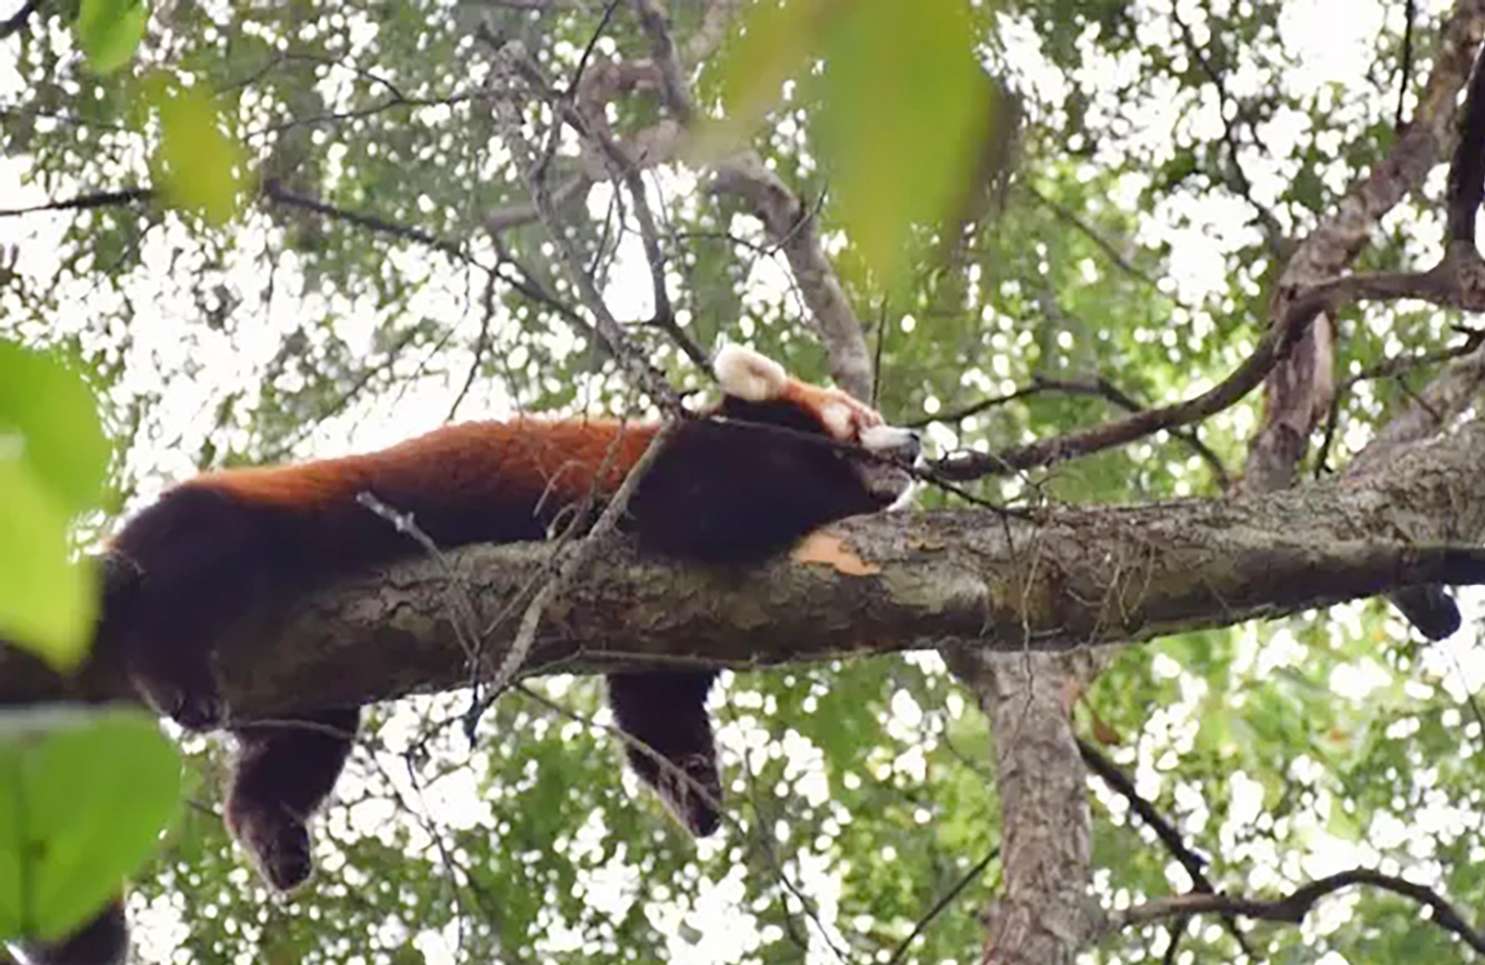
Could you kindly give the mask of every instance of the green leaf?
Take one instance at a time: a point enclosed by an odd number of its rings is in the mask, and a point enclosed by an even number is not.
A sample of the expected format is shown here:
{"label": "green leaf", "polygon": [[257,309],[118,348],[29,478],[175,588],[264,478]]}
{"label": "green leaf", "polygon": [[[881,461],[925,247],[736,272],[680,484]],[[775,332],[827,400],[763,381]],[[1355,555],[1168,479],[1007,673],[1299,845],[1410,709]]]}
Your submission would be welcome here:
{"label": "green leaf", "polygon": [[96,580],[91,568],[70,560],[68,530],[71,517],[97,503],[110,454],[87,385],[55,357],[0,342],[0,504],[7,508],[0,516],[0,584],[0,635],[35,652],[59,669],[74,666],[86,651],[96,614]]}
{"label": "green leaf", "polygon": [[898,0],[863,0],[843,6],[826,40],[819,136],[847,230],[873,267],[890,283],[908,263],[910,227],[914,224],[933,224],[948,214],[966,190],[991,128],[994,101],[990,81],[973,55],[974,28],[966,5],[952,0],[909,4]]}
{"label": "green leaf", "polygon": [[[94,506],[98,500],[111,452],[98,418],[94,396],[84,381],[54,355],[34,351],[0,340],[0,440],[13,433],[21,436],[20,457],[32,466],[41,484],[61,500],[65,513],[76,513]],[[0,459],[8,450],[0,447]]]}
{"label": "green leaf", "polygon": [[740,23],[735,41],[725,52],[721,67],[723,103],[727,120],[724,129],[730,131],[750,131],[779,100],[784,82],[800,73],[808,62],[812,50],[818,50],[820,30],[829,23],[831,8],[827,0],[797,0],[791,3],[768,0],[753,5]]}
{"label": "green leaf", "polygon": [[7,548],[0,556],[0,636],[35,652],[58,669],[73,667],[86,653],[96,615],[98,593],[93,568],[68,558],[68,516],[59,501],[22,460],[0,458],[0,502],[7,510],[0,514],[0,546]]}
{"label": "green leaf", "polygon": [[162,135],[152,165],[155,179],[166,202],[178,208],[199,213],[210,224],[220,226],[238,213],[245,182],[246,155],[239,141],[224,131],[222,120],[210,95],[201,86],[185,88],[169,82],[155,81],[153,99],[159,112]]}
{"label": "green leaf", "polygon": [[920,4],[878,0],[838,3],[827,0],[766,1],[751,8],[722,67],[722,92],[727,121],[703,133],[699,154],[714,155],[741,130],[751,129],[778,100],[784,80],[804,74],[813,58],[823,58],[823,74],[801,78],[823,102],[818,115],[818,146],[849,233],[873,269],[889,284],[909,262],[912,225],[935,225],[967,197],[981,158],[985,157],[997,101],[972,45],[976,32],[967,4],[951,0]]}
{"label": "green leaf", "polygon": [[159,835],[174,816],[179,798],[179,767],[176,754],[151,717],[135,709],[113,708],[97,711],[34,707],[0,714],[0,938],[27,936],[48,940],[59,938],[93,915],[120,888],[121,878],[135,869],[151,854]]}
{"label": "green leaf", "polygon": [[143,36],[149,12],[140,0],[82,0],[75,25],[78,41],[94,71],[100,74],[107,74],[128,63]]}
{"label": "green leaf", "polygon": [[1357,819],[1351,814],[1347,812],[1341,800],[1330,800],[1328,819],[1326,823],[1326,831],[1333,836],[1346,841],[1354,842],[1362,840],[1363,829]]}

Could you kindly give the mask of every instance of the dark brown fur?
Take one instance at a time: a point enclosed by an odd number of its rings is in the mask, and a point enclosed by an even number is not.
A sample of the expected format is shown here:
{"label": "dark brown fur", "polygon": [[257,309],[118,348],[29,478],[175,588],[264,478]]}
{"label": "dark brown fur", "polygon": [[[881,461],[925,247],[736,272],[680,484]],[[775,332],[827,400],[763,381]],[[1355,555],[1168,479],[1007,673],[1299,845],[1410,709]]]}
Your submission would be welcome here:
{"label": "dark brown fur", "polygon": [[[413,518],[440,546],[538,539],[589,496],[609,497],[652,441],[659,426],[600,420],[521,419],[447,426],[380,452],[282,467],[230,470],[202,475],[169,491],[122,529],[112,547],[137,565],[141,576],[127,600],[110,609],[104,638],[117,640],[133,681],[155,706],[192,730],[217,727],[224,719],[210,667],[213,647],[235,621],[302,596],[320,584],[374,564],[423,552],[417,543],[355,500],[364,491]],[[794,434],[749,427],[755,422],[817,435],[826,433],[805,389],[797,398],[758,403],[726,398],[714,415],[682,425],[636,490],[624,526],[644,544],[660,552],[713,564],[746,563],[785,548],[813,528],[838,518],[882,508],[841,452]],[[225,812],[228,826],[274,888],[286,890],[303,883],[312,870],[307,821],[333,787],[354,742],[360,709],[308,707],[290,717],[307,725],[233,726],[240,749]],[[621,673],[608,676],[610,698],[619,727],[654,752],[626,749],[630,764],[693,833],[706,835],[718,828],[721,785],[705,702],[715,671]]]}

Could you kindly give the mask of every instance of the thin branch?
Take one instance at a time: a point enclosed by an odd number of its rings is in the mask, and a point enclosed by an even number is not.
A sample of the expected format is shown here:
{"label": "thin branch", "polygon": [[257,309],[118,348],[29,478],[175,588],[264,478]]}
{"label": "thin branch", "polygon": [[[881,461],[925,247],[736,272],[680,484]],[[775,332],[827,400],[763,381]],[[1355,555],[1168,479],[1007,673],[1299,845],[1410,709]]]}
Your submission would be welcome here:
{"label": "thin branch", "polygon": [[470,391],[481,367],[490,342],[490,327],[495,315],[495,282],[500,275],[493,271],[488,273],[481,303],[482,310],[480,322],[480,330],[476,340],[472,359],[464,382],[451,405],[445,421],[454,422],[458,411]]}
{"label": "thin branch", "polygon": [[[584,269],[583,260],[553,204],[543,159],[537,157],[522,133],[518,107],[508,98],[497,99],[496,111],[504,140],[520,161],[543,221],[556,244],[559,258],[584,306],[593,317],[593,329],[620,363],[655,402],[674,415],[683,415],[685,411],[674,389],[642,353],[629,340],[607,306],[593,279]],[[583,117],[567,100],[555,94],[537,65],[533,63],[522,44],[514,40],[497,50],[498,71],[524,80],[554,105],[562,119],[583,133],[587,126]]]}
{"label": "thin branch", "polygon": [[638,139],[637,151],[632,151],[614,135],[605,113],[606,104],[619,91],[642,83],[647,71],[640,65],[625,69],[623,65],[608,63],[603,70],[590,75],[590,81],[570,88],[560,107],[564,119],[587,145],[595,148],[610,180],[621,183],[631,199],[651,279],[653,316],[646,324],[665,333],[700,370],[709,369],[709,355],[677,324],[666,282],[667,266],[655,215],[649,203],[647,190],[641,173],[644,168],[664,160],[664,150],[652,158],[648,155],[658,149],[643,138]]}
{"label": "thin branch", "polygon": [[21,208],[0,209],[0,217],[10,217],[47,211],[80,210],[87,210],[111,206],[121,206],[152,199],[155,195],[154,190],[149,188],[129,188],[110,191],[105,191],[86,194],[67,199],[57,200]]}
{"label": "thin branch", "polygon": [[[750,836],[740,821],[711,792],[704,784],[647,743],[613,725],[599,723],[591,717],[579,713],[545,696],[522,683],[514,683],[512,689],[560,716],[606,733],[646,757],[670,776],[680,781],[712,807],[722,821],[736,831],[757,843],[778,879],[803,907],[806,915],[833,949],[830,936],[807,893],[789,877],[764,829],[758,827]],[[793,920],[786,903],[784,915]]]}
{"label": "thin branch", "polygon": [[[1050,392],[1057,392],[1102,398],[1128,412],[1136,413],[1146,411],[1146,407],[1102,376],[1091,379],[1059,379],[1036,375],[1029,385],[1009,393],[984,399],[953,411],[906,423],[907,427],[920,427],[933,422],[955,423],[986,410],[1024,398]],[[1196,455],[1206,462],[1221,489],[1229,488],[1230,478],[1220,457],[1201,440],[1195,431],[1177,428],[1169,430],[1171,435],[1190,447]]]}
{"label": "thin branch", "polygon": [[580,56],[578,63],[563,95],[567,99],[572,100],[579,88],[594,50],[598,42],[606,32],[609,24],[621,0],[608,0],[599,21],[589,38]]}
{"label": "thin branch", "polygon": [[1111,761],[1086,741],[1079,738],[1076,742],[1085,766],[1113,790],[1127,801],[1131,809],[1156,836],[1192,879],[1196,891],[1213,894],[1216,890],[1204,873],[1209,860],[1186,845],[1180,832],[1151,803],[1138,793],[1132,781]]}
{"label": "thin branch", "polygon": [[1092,225],[1085,221],[1076,213],[1044,194],[1024,179],[1017,179],[1014,187],[1028,195],[1058,219],[1080,233],[1097,247],[1115,267],[1124,273],[1167,298],[1173,297],[1161,289],[1159,280],[1134,264]]}
{"label": "thin branch", "polygon": [[[1192,881],[1193,891],[1205,894],[1214,894],[1218,891],[1204,872],[1209,860],[1186,845],[1182,835],[1153,804],[1138,793],[1133,781],[1110,760],[1089,743],[1081,739],[1076,740],[1081,757],[1088,770],[1095,774],[1112,790],[1125,799],[1131,810],[1155,834],[1167,851],[1187,872]],[[1232,915],[1222,915],[1230,933],[1249,957],[1256,957]]]}
{"label": "thin branch", "polygon": [[[540,220],[540,213],[534,201],[524,201],[502,206],[491,210],[483,216],[482,223],[485,229],[493,235]],[[552,191],[553,206],[562,209],[579,197],[585,197],[595,181],[585,173],[580,171],[569,178]]]}
{"label": "thin branch", "polygon": [[40,0],[26,0],[26,2],[18,12],[0,23],[0,40],[6,39],[23,28],[29,19],[40,8]]}
{"label": "thin branch", "polygon": [[277,179],[271,178],[263,182],[262,195],[269,200],[286,206],[310,211],[334,219],[344,221],[375,232],[423,244],[465,262],[472,260],[459,244],[438,237],[416,227],[392,222],[377,216],[340,208],[290,191]]}
{"label": "thin branch", "polygon": [[952,903],[965,888],[980,876],[989,865],[1000,853],[999,845],[993,847],[977,862],[946,892],[940,897],[918,921],[912,930],[897,946],[887,965],[894,965],[905,960],[912,943],[942,911]]}
{"label": "thin branch", "polygon": [[1471,927],[1449,902],[1432,889],[1396,876],[1387,875],[1368,869],[1353,869],[1313,881],[1298,888],[1283,898],[1270,900],[1211,894],[1191,894],[1153,900],[1131,908],[1113,918],[1113,927],[1122,928],[1160,920],[1171,916],[1210,913],[1222,913],[1263,920],[1299,924],[1320,900],[1342,889],[1357,885],[1371,885],[1410,899],[1430,909],[1434,923],[1456,935],[1478,953],[1485,954],[1485,936]]}
{"label": "thin branch", "polygon": [[1168,430],[1200,421],[1231,406],[1257,386],[1279,361],[1340,289],[1320,288],[1311,297],[1294,302],[1282,324],[1269,328],[1251,355],[1217,386],[1193,398],[1179,403],[1146,410],[1100,425],[995,453],[957,451],[940,460],[935,468],[943,478],[964,481],[1049,465],[1127,443],[1162,430]]}
{"label": "thin branch", "polygon": [[[679,422],[669,422],[656,433],[644,453],[631,469],[597,520],[573,552],[564,559],[526,607],[516,635],[507,653],[491,679],[489,688],[492,701],[508,686],[529,656],[541,617],[556,595],[566,589],[581,570],[590,564],[625,514],[631,497],[677,429]],[[607,470],[601,467],[600,476]]]}
{"label": "thin branch", "polygon": [[1346,276],[1310,287],[1290,300],[1282,318],[1267,330],[1252,354],[1218,385],[1194,398],[1167,406],[1145,410],[1105,424],[994,453],[956,452],[939,461],[934,469],[944,478],[963,481],[1053,464],[1128,443],[1161,430],[1171,430],[1206,418],[1231,406],[1259,384],[1289,352],[1320,314],[1332,316],[1343,306],[1364,299],[1387,301],[1410,298],[1471,311],[1485,310],[1485,264],[1472,245],[1452,244],[1439,264],[1425,272],[1378,273]]}
{"label": "thin branch", "polygon": [[1405,0],[1404,10],[1405,24],[1397,101],[1394,123],[1394,130],[1400,131],[1403,126],[1406,95],[1412,79],[1414,29],[1416,17],[1416,0]]}
{"label": "thin branch", "polygon": [[[1241,103],[1229,91],[1223,77],[1197,42],[1194,33],[1182,17],[1178,6],[1172,6],[1171,17],[1179,29],[1188,52],[1216,90],[1220,106],[1233,105],[1233,118],[1228,118],[1226,109],[1220,110],[1223,122],[1222,140],[1228,157],[1227,171],[1224,179],[1230,188],[1247,202],[1264,228],[1263,233],[1270,250],[1277,253],[1283,244],[1285,233],[1281,224],[1271,210],[1257,200],[1241,159],[1241,148],[1235,130],[1236,123],[1241,120],[1252,131],[1252,126]],[[1262,141],[1255,137],[1254,141],[1260,145]]]}
{"label": "thin branch", "polygon": [[1471,354],[1485,342],[1485,330],[1459,329],[1467,335],[1464,343],[1442,351],[1407,355],[1391,358],[1349,377],[1338,386],[1331,403],[1321,443],[1317,451],[1314,475],[1316,479],[1331,471],[1328,465],[1328,458],[1338,424],[1340,409],[1349,390],[1360,382],[1390,378],[1399,378],[1418,369],[1440,364]]}

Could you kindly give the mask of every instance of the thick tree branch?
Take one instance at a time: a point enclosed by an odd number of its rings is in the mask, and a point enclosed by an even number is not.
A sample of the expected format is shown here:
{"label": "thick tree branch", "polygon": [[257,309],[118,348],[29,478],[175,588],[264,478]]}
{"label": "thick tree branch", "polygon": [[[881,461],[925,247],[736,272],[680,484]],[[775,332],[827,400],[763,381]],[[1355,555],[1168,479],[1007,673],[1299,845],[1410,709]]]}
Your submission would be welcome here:
{"label": "thick tree branch", "polygon": [[980,956],[981,965],[1071,965],[1077,953],[1098,931],[1103,917],[1087,890],[1092,861],[1092,826],[1084,770],[1070,722],[1070,705],[1107,661],[1106,653],[1079,646],[1070,639],[1059,641],[1066,649],[1059,653],[990,652],[977,648],[951,648],[944,653],[951,670],[976,696],[991,725],[996,766],[996,788],[1000,799],[1002,887],[986,912],[986,938]]}
{"label": "thick tree branch", "polygon": [[[1415,584],[1485,582],[1485,550],[1471,549],[1485,531],[1485,495],[1475,483],[1485,472],[1485,418],[1476,418],[1432,443],[1405,449],[1385,473],[1232,500],[1182,501],[1127,507],[1053,508],[1019,520],[984,511],[884,515],[848,521],[805,543],[794,555],[749,569],[700,567],[639,556],[623,540],[597,556],[581,581],[551,603],[533,648],[529,671],[586,671],[660,664],[754,666],[972,641],[989,649],[1015,651],[1132,640],[1286,614]],[[323,591],[274,624],[240,628],[247,649],[226,647],[221,666],[225,694],[238,717],[278,716],[306,702],[353,703],[468,685],[467,656],[450,630],[446,569],[429,559],[415,559]],[[482,615],[501,613],[549,561],[548,546],[522,544],[451,551]],[[59,693],[9,655],[0,662],[0,702],[26,701]],[[483,651],[487,675],[510,646],[511,626],[495,630]],[[1447,519],[1457,545],[1438,544],[1433,521]],[[96,693],[123,693],[121,683],[93,680]]]}
{"label": "thick tree branch", "polygon": [[[1270,310],[1271,327],[1283,327],[1296,301],[1304,300],[1320,288],[1351,285],[1351,290],[1326,309],[1266,379],[1264,416],[1250,446],[1243,484],[1254,491],[1268,491],[1292,484],[1312,433],[1328,412],[1334,392],[1334,318],[1337,307],[1358,298],[1422,297],[1436,303],[1478,308],[1480,300],[1451,297],[1471,287],[1450,268],[1467,264],[1451,242],[1439,267],[1430,272],[1333,281],[1361,251],[1379,220],[1410,192],[1417,189],[1454,139],[1455,100],[1470,74],[1470,66],[1485,35],[1485,4],[1478,0],[1460,0],[1442,29],[1433,69],[1411,123],[1384,158],[1341,199],[1294,251],[1276,286]],[[1469,167],[1478,173],[1478,164],[1461,164],[1457,153],[1450,188]],[[1451,191],[1451,240],[1458,195]]]}
{"label": "thick tree branch", "polygon": [[[1473,351],[1454,361],[1420,393],[1416,394],[1412,404],[1389,420],[1345,469],[1342,479],[1359,480],[1387,469],[1398,453],[1411,446],[1422,444],[1459,417],[1475,403],[1485,382],[1485,348],[1477,346]],[[1430,639],[1442,639],[1452,634],[1460,625],[1461,615],[1456,604],[1442,586],[1420,586],[1401,589],[1389,594],[1389,599],[1418,631]],[[1429,522],[1433,538],[1447,538],[1452,532],[1452,518],[1446,514]]]}

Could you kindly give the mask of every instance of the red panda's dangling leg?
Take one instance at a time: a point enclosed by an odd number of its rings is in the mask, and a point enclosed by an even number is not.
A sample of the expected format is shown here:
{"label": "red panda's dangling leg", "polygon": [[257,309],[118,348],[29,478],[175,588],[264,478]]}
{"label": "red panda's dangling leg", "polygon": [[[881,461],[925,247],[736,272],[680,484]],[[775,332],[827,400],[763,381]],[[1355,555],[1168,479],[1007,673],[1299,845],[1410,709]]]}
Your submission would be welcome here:
{"label": "red panda's dangling leg", "polygon": [[34,965],[124,965],[128,957],[129,945],[127,923],[121,897],[108,903],[93,919],[65,938],[54,942],[44,943],[24,941],[16,943],[26,961]]}
{"label": "red panda's dangling leg", "polygon": [[233,731],[240,745],[224,817],[233,836],[252,856],[266,880],[279,891],[287,891],[303,883],[313,869],[307,821],[334,786],[353,745],[359,721],[359,708],[299,712],[275,723],[240,727]]}
{"label": "red panda's dangling leg", "polygon": [[638,776],[654,789],[666,806],[695,836],[709,835],[719,827],[721,790],[715,743],[705,701],[717,671],[618,673],[607,675],[610,703],[619,729],[654,752],[626,745],[626,757]]}

